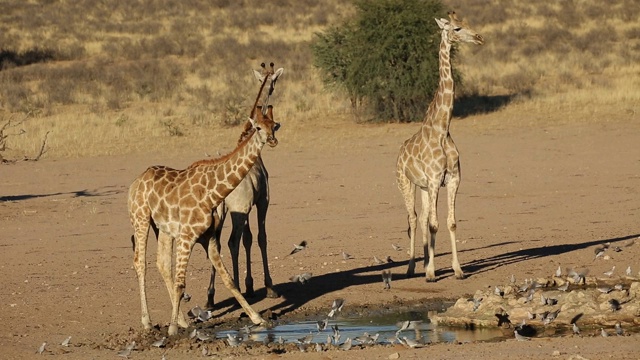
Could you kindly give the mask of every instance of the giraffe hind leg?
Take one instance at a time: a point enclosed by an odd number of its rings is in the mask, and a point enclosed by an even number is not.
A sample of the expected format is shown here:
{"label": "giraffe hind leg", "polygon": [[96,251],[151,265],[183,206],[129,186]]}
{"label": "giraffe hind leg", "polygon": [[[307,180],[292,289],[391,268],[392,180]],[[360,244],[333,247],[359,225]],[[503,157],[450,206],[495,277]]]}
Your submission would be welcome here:
{"label": "giraffe hind leg", "polygon": [[407,272],[407,277],[411,277],[415,275],[415,240],[417,224],[417,215],[415,209],[415,194],[416,188],[402,171],[398,171],[397,176],[398,187],[403,197],[408,215],[408,233],[410,245],[409,246],[409,258],[410,256]]}
{"label": "giraffe hind leg", "polygon": [[149,228],[149,220],[144,221],[134,221],[134,266],[137,276],[139,285],[141,306],[141,322],[144,328],[148,330],[152,327],[147,303],[146,290],[146,246]]}
{"label": "giraffe hind leg", "polygon": [[270,275],[268,262],[267,245],[266,222],[266,215],[268,207],[268,201],[256,203],[258,223],[258,243],[261,253],[264,275],[264,283],[267,293],[267,298],[278,298],[279,294],[273,289],[273,283]]}
{"label": "giraffe hind leg", "polygon": [[[158,241],[157,255],[156,263],[159,271],[166,285],[172,303],[173,303],[174,291],[172,264],[173,252],[173,239],[168,234],[156,232],[156,234]],[[182,312],[179,312],[178,321],[178,325],[184,328],[188,327],[188,324]]]}
{"label": "giraffe hind leg", "polygon": [[465,275],[461,268],[458,258],[457,252],[456,233],[457,227],[455,213],[455,201],[460,179],[459,176],[451,176],[449,181],[447,183],[448,207],[448,212],[447,223],[450,235],[452,259],[452,268],[457,279],[464,279]]}

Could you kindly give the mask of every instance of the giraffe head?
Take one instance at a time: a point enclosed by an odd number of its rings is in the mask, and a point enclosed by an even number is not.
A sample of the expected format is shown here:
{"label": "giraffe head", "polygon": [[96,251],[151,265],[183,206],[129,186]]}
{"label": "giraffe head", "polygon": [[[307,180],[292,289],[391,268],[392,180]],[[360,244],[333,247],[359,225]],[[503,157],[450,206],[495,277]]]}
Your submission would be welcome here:
{"label": "giraffe head", "polygon": [[275,136],[275,133],[281,125],[273,120],[273,108],[270,104],[265,111],[261,106],[257,106],[255,110],[256,118],[249,118],[249,121],[252,127],[257,133],[253,136],[258,136],[261,143],[274,147],[279,143]]}
{"label": "giraffe head", "polygon": [[454,43],[458,42],[465,43],[473,43],[477,45],[482,45],[484,42],[484,38],[473,30],[468,27],[464,22],[459,20],[454,11],[448,13],[450,19],[435,19],[438,25],[443,31],[443,37],[446,37],[449,43]]}
{"label": "giraffe head", "polygon": [[[272,61],[268,70],[263,62],[261,65],[262,71],[253,70],[254,75],[258,81],[262,83],[263,88],[268,82],[268,89],[267,94],[263,102],[263,114],[267,115],[266,114],[270,97],[275,89],[275,85],[278,79],[282,74],[284,70],[282,67],[276,70],[274,68],[274,64]],[[262,91],[262,87],[256,100],[256,106]]]}

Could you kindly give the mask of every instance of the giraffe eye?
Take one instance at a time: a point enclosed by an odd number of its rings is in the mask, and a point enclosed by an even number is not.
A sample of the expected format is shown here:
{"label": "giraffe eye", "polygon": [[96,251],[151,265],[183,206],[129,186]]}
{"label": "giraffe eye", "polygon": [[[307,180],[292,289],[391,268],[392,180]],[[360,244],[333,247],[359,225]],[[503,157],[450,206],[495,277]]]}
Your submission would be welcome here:
{"label": "giraffe eye", "polygon": [[455,27],[457,28],[454,28],[454,31],[458,32],[463,28],[459,27]]}

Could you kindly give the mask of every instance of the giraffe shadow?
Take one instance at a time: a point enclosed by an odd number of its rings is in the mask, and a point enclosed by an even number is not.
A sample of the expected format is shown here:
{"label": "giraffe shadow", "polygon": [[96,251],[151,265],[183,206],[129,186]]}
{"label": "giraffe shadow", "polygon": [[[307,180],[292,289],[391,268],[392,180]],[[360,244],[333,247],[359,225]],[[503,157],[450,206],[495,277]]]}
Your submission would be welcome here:
{"label": "giraffe shadow", "polygon": [[124,188],[118,188],[115,186],[108,186],[101,188],[92,190],[86,189],[74,191],[66,192],[62,192],[39,194],[28,194],[14,195],[0,196],[0,202],[9,201],[20,201],[39,198],[62,196],[81,197],[89,197],[108,196],[120,194],[125,192],[127,190]]}
{"label": "giraffe shadow", "polygon": [[[281,302],[268,309],[281,316],[300,308],[313,299],[353,286],[379,283],[381,292],[383,288],[381,270],[396,270],[393,274],[394,282],[405,280],[408,261],[397,261],[380,265],[365,266],[343,271],[324,274],[313,276],[310,281],[306,284],[288,282],[274,285],[274,289],[281,295]],[[500,254],[483,259],[474,260],[462,265],[465,276],[465,280],[507,265],[511,265],[549,256],[554,256],[582,250],[598,245],[623,241],[638,237],[640,233],[620,237],[595,240],[583,243],[533,247]],[[217,303],[218,309],[227,308],[219,315],[224,315],[239,308],[232,297]],[[453,270],[449,267],[436,270],[436,282],[454,276]],[[254,297],[247,299],[250,304],[254,304],[265,298],[267,290],[263,287],[256,290]],[[517,242],[509,241],[498,244],[492,244],[485,247],[470,249],[466,249],[460,252],[467,252]],[[448,256],[450,252],[439,254],[435,257]],[[424,261],[424,257],[415,259],[418,264]],[[416,272],[415,277],[423,277],[424,273]]]}

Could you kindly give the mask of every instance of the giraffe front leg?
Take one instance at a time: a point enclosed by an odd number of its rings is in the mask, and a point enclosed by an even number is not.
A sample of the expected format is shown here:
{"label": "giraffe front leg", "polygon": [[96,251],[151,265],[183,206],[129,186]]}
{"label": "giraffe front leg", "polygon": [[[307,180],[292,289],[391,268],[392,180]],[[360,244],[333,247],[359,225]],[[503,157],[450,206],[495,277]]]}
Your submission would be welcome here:
{"label": "giraffe front leg", "polygon": [[246,271],[247,273],[245,279],[245,293],[247,297],[252,298],[255,296],[254,289],[254,285],[252,276],[251,261],[251,253],[252,241],[253,239],[248,220],[248,217],[245,223],[242,237],[243,239],[243,245],[245,250],[246,260]]}
{"label": "giraffe front leg", "polygon": [[221,259],[219,252],[216,247],[210,247],[210,259],[220,276],[225,286],[232,294],[250,318],[254,324],[263,324],[265,321],[248,303],[234,284],[233,280],[230,275]]}
{"label": "giraffe front leg", "polygon": [[267,207],[257,205],[258,221],[258,244],[261,251],[261,255],[262,259],[264,276],[264,283],[267,293],[267,298],[278,298],[279,294],[273,289],[273,283],[270,274],[268,262],[267,241],[266,228],[265,223]]}
{"label": "giraffe front leg", "polygon": [[[425,274],[427,282],[436,282],[435,269],[435,246],[436,236],[439,226],[437,218],[437,201],[439,186],[439,184],[433,182],[429,184],[428,192],[423,190],[422,195],[423,213],[422,211],[423,229],[423,244],[426,249],[425,254]],[[427,253],[428,255],[428,263],[427,260]]]}
{"label": "giraffe front leg", "polygon": [[[173,243],[173,239],[166,233],[159,232],[157,237],[158,239],[158,246],[156,260],[157,266],[169,293],[172,304],[173,304],[173,297],[175,296],[174,289],[174,276],[172,272],[172,257],[173,251],[172,247]],[[179,312],[178,325],[184,328],[188,327],[188,323],[185,318],[183,313]]]}
{"label": "giraffe front leg", "polygon": [[457,254],[457,249],[456,232],[457,228],[455,214],[455,202],[459,181],[459,171],[457,171],[458,176],[453,176],[447,184],[448,202],[448,218],[447,222],[450,235],[452,254],[452,268],[457,279],[464,279],[465,275],[461,268]]}
{"label": "giraffe front leg", "polygon": [[176,335],[178,332],[178,324],[180,321],[180,303],[184,295],[184,291],[186,286],[186,271],[188,264],[189,257],[195,241],[189,241],[180,239],[176,245],[177,251],[176,255],[175,278],[173,286],[173,295],[171,299],[172,305],[172,312],[171,319],[168,331],[168,336]]}

